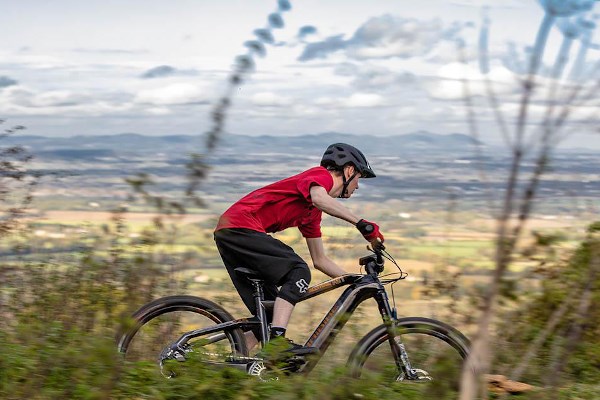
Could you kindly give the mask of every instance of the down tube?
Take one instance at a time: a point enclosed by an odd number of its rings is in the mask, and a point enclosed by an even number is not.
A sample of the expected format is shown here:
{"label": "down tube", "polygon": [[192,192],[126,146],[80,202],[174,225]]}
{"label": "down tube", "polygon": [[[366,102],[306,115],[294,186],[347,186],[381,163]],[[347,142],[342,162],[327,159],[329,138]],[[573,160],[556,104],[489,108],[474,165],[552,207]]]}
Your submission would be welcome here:
{"label": "down tube", "polygon": [[313,368],[335,338],[339,332],[344,326],[349,318],[348,318],[363,301],[376,295],[379,289],[378,283],[370,283],[365,285],[355,286],[353,285],[347,288],[325,316],[319,325],[308,340],[305,346],[315,347],[319,350],[320,356],[309,361],[303,369],[303,372],[308,372]]}

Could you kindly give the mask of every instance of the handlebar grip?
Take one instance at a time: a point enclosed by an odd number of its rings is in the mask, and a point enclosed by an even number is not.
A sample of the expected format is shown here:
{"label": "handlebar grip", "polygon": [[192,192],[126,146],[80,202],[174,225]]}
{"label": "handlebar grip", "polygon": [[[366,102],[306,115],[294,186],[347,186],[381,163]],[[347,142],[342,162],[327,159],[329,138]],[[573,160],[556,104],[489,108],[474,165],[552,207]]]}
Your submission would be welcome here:
{"label": "handlebar grip", "polygon": [[373,250],[376,256],[376,261],[378,265],[382,265],[384,263],[383,258],[382,251],[386,249],[382,242],[378,241],[377,241],[373,243],[372,244]]}

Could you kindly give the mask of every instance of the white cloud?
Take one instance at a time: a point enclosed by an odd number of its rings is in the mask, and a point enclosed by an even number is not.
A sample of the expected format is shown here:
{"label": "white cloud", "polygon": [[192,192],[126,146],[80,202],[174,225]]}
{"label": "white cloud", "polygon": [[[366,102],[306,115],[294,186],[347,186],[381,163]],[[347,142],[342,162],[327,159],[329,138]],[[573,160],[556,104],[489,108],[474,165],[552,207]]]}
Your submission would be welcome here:
{"label": "white cloud", "polygon": [[89,101],[89,97],[83,94],[68,90],[52,90],[36,93],[30,88],[19,86],[16,86],[7,88],[0,92],[0,102],[6,107],[13,109],[33,109],[33,110],[54,108],[61,109],[76,106]]}
{"label": "white cloud", "polygon": [[315,105],[322,106],[330,106],[335,104],[336,102],[336,100],[334,98],[330,97],[319,97],[314,101]]}
{"label": "white cloud", "polygon": [[599,117],[599,111],[598,107],[587,105],[585,106],[573,107],[571,111],[571,120],[584,121],[590,121],[594,120],[597,124]]}
{"label": "white cloud", "polygon": [[[540,126],[539,124],[545,120],[549,105],[541,103],[529,103],[527,110],[528,121]],[[578,121],[586,120],[598,113],[597,109],[593,107],[583,106],[579,107],[575,106],[571,106],[567,121],[579,120]],[[504,114],[512,117],[517,118],[521,108],[521,103],[517,101],[507,102],[501,104],[500,109]],[[554,109],[554,117],[555,119],[562,110],[562,105]]]}
{"label": "white cloud", "polygon": [[292,103],[289,98],[278,95],[272,92],[261,92],[253,95],[251,99],[252,104],[263,107],[275,107],[286,106]]}
{"label": "white cloud", "polygon": [[517,0],[502,0],[501,2],[497,0],[450,0],[449,4],[479,8],[482,7],[507,8],[522,8],[523,4]]}
{"label": "white cloud", "polygon": [[478,48],[475,46],[468,45],[462,50],[463,54],[460,54],[456,41],[441,41],[435,45],[432,49],[423,59],[430,63],[442,64],[455,62],[459,62],[463,56],[466,61],[476,60],[478,56]]}
{"label": "white cloud", "polygon": [[372,93],[363,93],[359,92],[353,94],[348,98],[324,96],[318,98],[314,101],[314,105],[329,108],[367,108],[380,106],[385,104],[384,98],[381,95]]}
{"label": "white cloud", "polygon": [[134,103],[160,105],[158,106],[184,104],[207,103],[211,98],[211,93],[197,84],[191,83],[174,83],[166,86],[150,89],[143,90],[138,93],[134,100]]}
{"label": "white cloud", "polygon": [[171,114],[171,110],[169,108],[165,107],[151,107],[146,109],[145,110],[146,113],[151,115],[162,116]]}
{"label": "white cloud", "polygon": [[377,94],[369,93],[353,93],[349,98],[342,102],[346,107],[357,108],[375,107],[383,105],[384,101],[383,97]]}
{"label": "white cloud", "polygon": [[475,67],[456,62],[455,62],[444,65],[438,71],[438,77],[444,79],[461,79],[471,77],[480,77],[481,75]]}
{"label": "white cloud", "polygon": [[[422,85],[432,98],[444,100],[456,100],[463,99],[465,94],[465,84],[463,80],[468,81],[468,90],[471,96],[486,96],[487,92],[485,81],[485,77],[475,66],[458,63],[450,63],[441,67],[437,73],[437,79],[429,80]],[[488,78],[492,84],[494,92],[498,95],[514,93],[517,88],[518,83],[512,72],[502,66],[491,68]]]}
{"label": "white cloud", "polygon": [[406,72],[400,68],[395,68],[392,70],[388,67],[371,63],[367,64],[352,64],[346,63],[340,68],[336,68],[333,72],[341,76],[351,76],[355,78],[350,83],[359,90],[365,90],[370,91],[389,88],[395,85],[401,85],[405,86],[410,83],[414,83],[415,77],[410,73]]}
{"label": "white cloud", "polygon": [[86,96],[66,90],[55,90],[51,91],[43,92],[37,95],[32,98],[33,107],[73,106],[89,100]]}
{"label": "white cloud", "polygon": [[371,18],[358,28],[351,39],[344,40],[342,35],[331,36],[322,41],[308,44],[299,58],[300,61],[307,61],[320,58],[325,58],[338,51],[344,51],[348,57],[356,59],[382,59],[394,57],[407,58],[425,56],[441,43],[446,40],[454,40],[462,30],[471,24],[465,23],[454,23],[446,26],[440,19],[426,20],[421,20],[413,18],[405,18],[387,14],[382,16]]}
{"label": "white cloud", "polygon": [[0,91],[0,107],[7,115],[20,116],[49,116],[72,117],[110,115],[121,114],[134,111],[134,107],[126,98],[112,99],[107,99],[102,96],[93,96],[86,92],[79,92],[71,90],[49,90],[37,92],[33,88],[22,86],[13,86]]}
{"label": "white cloud", "polygon": [[403,107],[399,108],[397,112],[395,114],[396,117],[401,119],[410,118],[414,118],[415,115],[417,115],[418,111],[416,107],[410,106],[406,106],[408,107]]}
{"label": "white cloud", "polygon": [[357,59],[399,57],[411,57],[417,54],[426,54],[431,48],[435,41],[439,39],[442,28],[440,21],[423,22],[412,19],[406,20],[401,18],[385,16],[378,18],[373,18],[363,25],[354,36],[356,43],[350,47],[349,54]]}
{"label": "white cloud", "polygon": [[292,109],[292,115],[296,117],[305,118],[313,118],[318,117],[326,113],[322,108],[318,108],[311,105],[299,104],[295,104]]}

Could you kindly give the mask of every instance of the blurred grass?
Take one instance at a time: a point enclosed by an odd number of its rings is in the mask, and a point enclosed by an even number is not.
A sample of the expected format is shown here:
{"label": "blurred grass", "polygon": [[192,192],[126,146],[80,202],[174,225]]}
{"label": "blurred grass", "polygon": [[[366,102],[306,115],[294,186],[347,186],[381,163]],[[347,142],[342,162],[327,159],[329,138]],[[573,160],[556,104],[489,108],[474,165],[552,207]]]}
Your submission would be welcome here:
{"label": "blurred grass", "polygon": [[[145,222],[143,228],[124,217],[120,220],[107,221],[103,224],[72,225],[72,232],[59,225],[46,227],[65,233],[64,237],[34,236],[38,222],[19,237],[7,238],[0,246],[0,251],[8,251],[16,246],[29,246],[33,252],[29,254],[18,253],[2,266],[0,326],[0,346],[4,349],[0,361],[0,398],[64,399],[199,398],[230,399],[271,399],[424,398],[416,388],[399,388],[375,377],[367,383],[348,379],[342,368],[354,344],[366,332],[381,322],[374,301],[361,305],[314,372],[309,377],[291,377],[279,382],[262,383],[235,371],[215,371],[186,365],[186,374],[175,380],[166,380],[159,375],[155,365],[126,363],[116,353],[113,334],[121,320],[147,301],[168,294],[193,294],[215,300],[239,318],[248,314],[221,264],[212,240],[211,229],[198,224],[179,224],[176,229],[159,230]],[[492,244],[486,236],[481,240],[455,240],[450,233],[446,241],[428,233],[441,228],[431,223],[411,237],[403,227],[384,221],[381,227],[393,233],[388,236],[389,250],[396,256],[411,278],[395,285],[395,293],[401,316],[414,315],[434,317],[451,323],[468,333],[471,326],[478,288],[485,287],[489,279],[485,271],[493,265],[488,254]],[[357,257],[366,254],[365,244],[352,226],[324,226],[327,252],[350,272],[358,272]],[[308,302],[300,303],[292,317],[289,334],[296,341],[306,340],[342,291],[337,290]],[[560,398],[592,398],[599,386],[566,380]],[[297,230],[287,230],[276,237],[295,247],[303,257],[310,259]],[[509,360],[498,361],[499,370],[510,365],[510,355],[523,353],[523,343],[506,352]],[[540,261],[521,259],[514,271],[525,272]],[[523,315],[527,315],[532,295],[519,292]],[[50,254],[35,253],[36,249],[65,248],[64,253]],[[325,275],[313,270],[313,284],[325,280]],[[579,355],[588,376],[596,371]],[[521,397],[536,399],[551,392],[542,391]],[[507,310],[521,309],[521,304],[508,303]],[[129,234],[139,229],[146,234],[134,238]],[[87,249],[77,248],[77,243],[87,243]],[[461,276],[461,271],[480,273]],[[394,272],[389,262],[385,271]],[[446,259],[453,263],[452,267],[445,265]],[[548,360],[537,361],[542,365]]]}

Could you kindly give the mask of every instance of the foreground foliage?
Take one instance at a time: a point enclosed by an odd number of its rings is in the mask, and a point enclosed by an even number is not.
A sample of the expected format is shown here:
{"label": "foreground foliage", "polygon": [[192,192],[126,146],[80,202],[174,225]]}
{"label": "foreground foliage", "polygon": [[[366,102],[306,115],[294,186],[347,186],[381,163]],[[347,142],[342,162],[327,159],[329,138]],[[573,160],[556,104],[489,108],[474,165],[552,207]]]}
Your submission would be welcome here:
{"label": "foreground foliage", "polygon": [[[496,343],[500,346],[495,362],[496,370],[520,379],[537,386],[556,388],[568,383],[597,385],[600,374],[600,310],[596,305],[600,304],[600,223],[593,223],[588,228],[586,238],[567,259],[560,257],[561,250],[556,247],[556,240],[541,236],[538,241],[543,248],[546,255],[536,273],[542,277],[540,290],[530,294],[523,294],[514,299],[513,309],[503,314],[503,321],[498,326]],[[575,386],[574,391],[580,392],[582,387]]]}
{"label": "foreground foliage", "polygon": [[[2,296],[0,344],[4,354],[0,358],[0,399],[206,399],[369,399],[392,398],[413,399],[424,398],[418,387],[407,385],[392,385],[375,375],[359,380],[350,379],[342,367],[306,377],[300,376],[284,377],[277,381],[262,382],[239,371],[224,369],[213,370],[186,362],[176,379],[167,380],[161,376],[155,364],[126,362],[116,351],[114,335],[119,323],[124,324],[132,310],[152,298],[182,290],[153,258],[152,243],[139,247],[132,255],[131,246],[120,233],[117,215],[105,238],[94,245],[96,251],[82,250],[77,263],[68,267],[49,262],[33,264],[5,275],[0,292]],[[600,272],[590,282],[590,273],[600,251],[599,224],[590,226],[588,236],[566,262],[554,261],[539,271],[545,275],[540,290],[516,300],[517,308],[499,325],[497,342],[501,349],[494,366],[508,375],[547,326],[554,313],[567,301],[567,310],[530,361],[521,380],[537,386],[540,390],[520,396],[527,399],[569,398],[592,399],[598,393],[597,377],[600,372],[600,311],[595,307],[581,308],[581,301],[588,292],[590,304],[599,304]],[[455,398],[447,393],[437,392],[431,398]],[[579,327],[577,341],[570,345],[574,327]]]}

